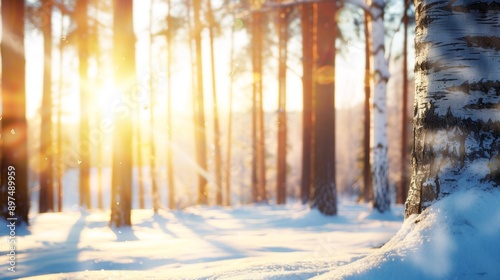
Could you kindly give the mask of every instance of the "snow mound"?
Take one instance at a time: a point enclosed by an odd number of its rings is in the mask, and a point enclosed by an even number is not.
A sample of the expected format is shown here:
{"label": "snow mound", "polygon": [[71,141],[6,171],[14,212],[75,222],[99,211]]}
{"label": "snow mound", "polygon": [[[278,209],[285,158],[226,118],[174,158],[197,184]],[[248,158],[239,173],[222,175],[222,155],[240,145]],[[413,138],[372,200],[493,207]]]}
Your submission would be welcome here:
{"label": "snow mound", "polygon": [[344,266],[339,267],[313,279],[464,279],[500,279],[500,189],[482,190],[471,189],[453,194],[435,203],[420,215],[415,215],[407,219],[398,233],[388,243],[372,254],[364,258]]}

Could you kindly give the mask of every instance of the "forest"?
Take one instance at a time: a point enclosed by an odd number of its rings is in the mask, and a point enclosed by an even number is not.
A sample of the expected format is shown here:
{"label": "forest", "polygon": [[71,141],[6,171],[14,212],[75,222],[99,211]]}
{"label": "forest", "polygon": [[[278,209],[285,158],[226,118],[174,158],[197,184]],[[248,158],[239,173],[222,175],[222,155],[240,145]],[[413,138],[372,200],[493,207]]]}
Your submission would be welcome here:
{"label": "forest", "polygon": [[464,1],[410,0],[217,0],[1,0],[0,220],[6,225],[0,233],[4,263],[0,264],[1,279],[402,279],[499,279],[500,219],[500,3],[495,0]]}

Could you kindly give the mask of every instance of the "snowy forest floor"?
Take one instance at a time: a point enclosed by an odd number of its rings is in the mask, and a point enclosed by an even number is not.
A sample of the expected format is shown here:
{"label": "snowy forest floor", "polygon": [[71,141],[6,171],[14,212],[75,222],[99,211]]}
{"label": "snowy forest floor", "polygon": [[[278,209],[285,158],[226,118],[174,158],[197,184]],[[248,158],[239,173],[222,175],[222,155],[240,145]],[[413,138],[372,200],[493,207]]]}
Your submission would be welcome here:
{"label": "snowy forest floor", "polygon": [[31,280],[52,279],[297,279],[500,279],[500,188],[486,189],[466,187],[435,203],[420,215],[413,215],[403,222],[403,210],[401,206],[393,206],[391,213],[381,214],[371,212],[369,205],[340,201],[338,217],[327,217],[300,204],[256,206],[252,205],[231,208],[215,207],[191,207],[181,211],[163,211],[153,216],[150,210],[133,210],[133,225],[127,229],[113,229],[108,226],[109,212],[76,210],[65,213],[36,214],[31,216],[32,225],[18,230],[18,247],[16,273],[9,272],[5,261],[0,264],[0,279],[26,277]]}
{"label": "snowy forest floor", "polygon": [[[329,271],[334,266],[343,265],[365,256],[388,241],[400,229],[403,219],[401,206],[394,206],[391,215],[370,215],[370,206],[343,201],[339,206],[339,216],[327,217],[300,204],[289,204],[285,206],[242,206],[234,208],[212,207],[191,207],[181,211],[162,211],[154,216],[151,210],[132,210],[133,227],[126,229],[113,229],[108,226],[109,212],[101,211],[81,211],[77,209],[68,213],[35,214],[31,218],[31,226],[19,231],[16,273],[8,272],[5,261],[1,265],[2,274],[6,270],[11,278],[51,274],[47,279],[72,279],[77,276],[94,280],[99,276],[90,271],[106,271],[103,277],[143,279],[142,271],[157,272],[158,279],[179,278],[206,278],[220,273],[224,270],[231,270],[232,277],[263,278],[278,276],[289,279],[305,279]],[[77,274],[71,272],[90,272]]]}

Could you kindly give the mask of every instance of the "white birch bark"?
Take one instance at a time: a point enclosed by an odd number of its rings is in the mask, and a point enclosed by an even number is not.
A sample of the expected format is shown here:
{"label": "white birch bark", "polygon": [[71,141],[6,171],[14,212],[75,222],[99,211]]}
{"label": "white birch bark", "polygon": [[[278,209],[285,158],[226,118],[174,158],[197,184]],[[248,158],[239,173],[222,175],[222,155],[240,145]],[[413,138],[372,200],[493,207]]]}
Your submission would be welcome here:
{"label": "white birch bark", "polygon": [[491,0],[472,1],[468,0],[447,1],[429,0],[416,1],[416,56],[415,75],[416,85],[414,131],[414,149],[412,159],[412,180],[408,199],[406,205],[406,216],[419,213],[434,201],[460,189],[469,188],[486,188],[500,185],[500,7],[499,3]]}
{"label": "white birch bark", "polygon": [[372,63],[373,69],[372,73],[373,103],[373,120],[374,124],[373,145],[373,159],[372,170],[374,193],[373,207],[380,212],[385,212],[390,210],[390,199],[389,190],[388,167],[387,140],[386,125],[387,127],[386,104],[386,87],[389,77],[388,64],[385,57],[384,36],[384,0],[372,0],[370,7],[371,21],[369,25],[371,30],[372,54]]}

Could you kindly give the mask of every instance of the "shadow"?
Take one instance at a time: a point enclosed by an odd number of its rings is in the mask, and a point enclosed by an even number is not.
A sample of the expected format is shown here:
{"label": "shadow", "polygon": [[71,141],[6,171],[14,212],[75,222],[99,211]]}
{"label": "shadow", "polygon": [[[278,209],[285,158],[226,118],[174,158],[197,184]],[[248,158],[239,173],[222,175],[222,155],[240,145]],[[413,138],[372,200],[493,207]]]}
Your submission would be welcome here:
{"label": "shadow", "polygon": [[168,218],[165,217],[158,213],[156,213],[155,215],[154,213],[153,219],[154,221],[164,233],[169,235],[175,238],[179,238],[179,236],[167,228],[166,225],[169,221]]}
{"label": "shadow", "polygon": [[118,228],[114,227],[111,227],[112,232],[116,235],[116,241],[119,242],[124,242],[135,241],[139,240],[135,234],[133,228],[129,227],[122,227]]}
{"label": "shadow", "polygon": [[[21,250],[19,252],[18,266],[16,274],[17,278],[36,275],[57,273],[64,272],[71,272],[85,270],[85,267],[80,264],[78,260],[79,254],[84,251],[96,251],[91,248],[79,248],[78,245],[80,243],[81,233],[85,227],[87,214],[82,212],[79,217],[71,227],[65,240],[61,242],[42,242],[43,247],[34,248],[29,250],[22,250],[22,246],[20,246]],[[53,227],[57,227],[56,220]],[[29,269],[23,269],[23,267],[29,267]],[[62,263],[66,264],[63,266],[59,265]],[[23,273],[24,270],[30,273]]]}
{"label": "shadow", "polygon": [[[210,236],[205,236],[200,234],[200,232],[217,232],[222,230],[208,224],[202,216],[197,215],[195,224],[190,225],[187,220],[183,219],[179,219],[179,224],[182,224],[185,228],[189,230],[200,239],[205,241],[229,255],[229,256],[220,257],[212,258],[202,258],[202,261],[207,262],[220,260],[225,259],[231,259],[244,258],[249,256],[245,252],[237,249],[227,244],[217,240],[212,239]],[[193,230],[192,226],[196,226],[196,230]],[[192,263],[190,262],[184,262],[187,263]]]}

